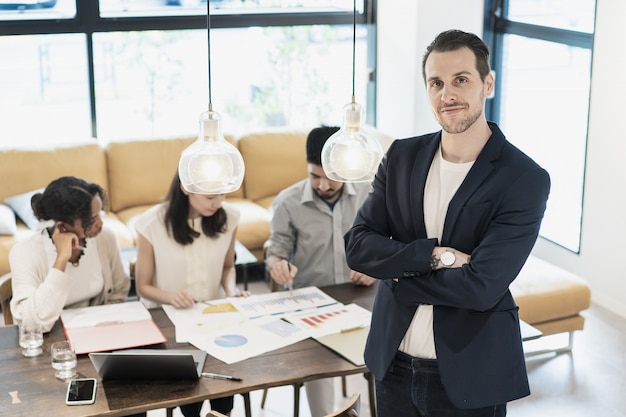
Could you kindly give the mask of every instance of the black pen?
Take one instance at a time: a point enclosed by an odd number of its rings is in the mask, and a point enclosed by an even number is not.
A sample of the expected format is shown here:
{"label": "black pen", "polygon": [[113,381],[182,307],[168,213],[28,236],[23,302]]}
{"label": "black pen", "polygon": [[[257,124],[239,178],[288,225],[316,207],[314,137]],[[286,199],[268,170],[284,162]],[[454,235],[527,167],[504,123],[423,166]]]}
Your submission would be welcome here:
{"label": "black pen", "polygon": [[[287,284],[287,285],[290,292],[290,297],[293,297],[293,280]],[[288,271],[291,272],[291,266],[289,261],[287,259]]]}
{"label": "black pen", "polygon": [[212,373],[203,372],[201,376],[216,379],[228,380],[237,381],[242,381],[242,378],[234,377],[235,376],[224,375]]}

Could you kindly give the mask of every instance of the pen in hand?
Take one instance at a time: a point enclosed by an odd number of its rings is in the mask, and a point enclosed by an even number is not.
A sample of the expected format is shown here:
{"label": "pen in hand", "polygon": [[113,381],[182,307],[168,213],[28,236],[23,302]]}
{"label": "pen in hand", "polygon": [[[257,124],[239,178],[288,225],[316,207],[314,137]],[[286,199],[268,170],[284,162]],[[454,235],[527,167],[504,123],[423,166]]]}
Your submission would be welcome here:
{"label": "pen in hand", "polygon": [[[293,279],[292,277],[292,281],[288,282],[288,284],[287,285],[290,292],[290,297],[294,296],[293,295]],[[291,267],[289,261],[287,261],[288,269],[289,272],[291,272]]]}
{"label": "pen in hand", "polygon": [[204,377],[216,379],[228,380],[235,381],[242,381],[242,378],[226,375],[224,375],[212,373],[203,372],[202,375]]}

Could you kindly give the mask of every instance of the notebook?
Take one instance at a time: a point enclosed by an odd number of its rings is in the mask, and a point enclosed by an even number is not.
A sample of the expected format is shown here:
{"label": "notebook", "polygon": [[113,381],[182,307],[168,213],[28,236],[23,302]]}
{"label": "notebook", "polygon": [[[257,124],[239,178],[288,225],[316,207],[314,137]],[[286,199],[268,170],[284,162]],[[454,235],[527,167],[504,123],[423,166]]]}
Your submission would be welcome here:
{"label": "notebook", "polygon": [[98,352],[90,353],[89,357],[100,376],[102,380],[166,380],[197,379],[201,376],[207,355],[206,351],[196,350],[129,349],[120,351],[108,352]]}

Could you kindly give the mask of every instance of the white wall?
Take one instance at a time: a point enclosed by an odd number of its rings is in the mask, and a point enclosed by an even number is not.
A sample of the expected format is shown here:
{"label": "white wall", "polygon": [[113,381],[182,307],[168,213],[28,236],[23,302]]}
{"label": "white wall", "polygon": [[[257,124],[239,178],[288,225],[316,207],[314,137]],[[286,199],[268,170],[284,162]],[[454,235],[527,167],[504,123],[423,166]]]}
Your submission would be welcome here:
{"label": "white wall", "polygon": [[[571,271],[587,279],[591,286],[593,300],[626,318],[626,266],[620,262],[626,259],[626,161],[625,105],[626,79],[622,73],[626,65],[626,55],[622,52],[614,35],[621,33],[623,23],[620,16],[626,16],[626,3],[609,0],[598,0],[591,88],[591,99],[581,247],[580,254],[575,254],[544,239],[539,239],[534,251],[535,255]],[[483,0],[379,0],[378,81],[377,128],[395,137],[407,137],[439,129],[433,118],[426,100],[421,72],[421,58],[426,47],[437,33],[450,27],[482,34],[483,16]]]}
{"label": "white wall", "polygon": [[477,0],[378,0],[377,117],[377,127],[393,137],[402,138],[430,132],[441,129],[433,117],[427,101],[421,67],[422,58],[426,48],[439,32],[449,29],[460,29],[482,35],[484,1]]}

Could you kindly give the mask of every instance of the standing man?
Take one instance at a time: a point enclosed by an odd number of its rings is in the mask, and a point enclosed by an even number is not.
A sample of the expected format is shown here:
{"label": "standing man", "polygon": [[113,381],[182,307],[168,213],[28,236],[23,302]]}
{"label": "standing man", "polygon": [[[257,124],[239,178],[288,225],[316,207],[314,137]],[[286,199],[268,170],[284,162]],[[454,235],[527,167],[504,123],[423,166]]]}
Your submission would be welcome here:
{"label": "standing man", "polygon": [[443,131],[393,142],[373,182],[373,190],[359,211],[352,228],[345,236],[347,261],[353,269],[380,279],[365,355],[367,366],[376,376],[377,404],[379,417],[428,416],[506,416],[506,402],[529,395],[517,308],[508,288],[524,264],[537,238],[549,194],[550,182],[548,173],[505,139],[497,124],[485,121],[484,103],[495,87],[489,66],[489,51],[486,44],[474,34],[451,30],[441,33],[428,47],[422,61],[423,75],[432,110]]}
{"label": "standing man", "polygon": [[[371,185],[362,183],[346,184],[328,179],[322,167],[321,160],[322,149],[328,138],[338,131],[338,127],[321,126],[312,130],[307,137],[306,152],[309,175],[307,179],[301,181],[280,192],[274,201],[269,244],[266,254],[266,267],[272,279],[281,286],[291,285],[295,288],[330,285],[351,281],[357,285],[371,285],[375,280],[369,276],[350,270],[346,262],[343,235],[351,227],[358,209],[366,197]],[[333,379],[322,379],[305,383],[312,417],[321,417],[334,412],[334,386]]]}

